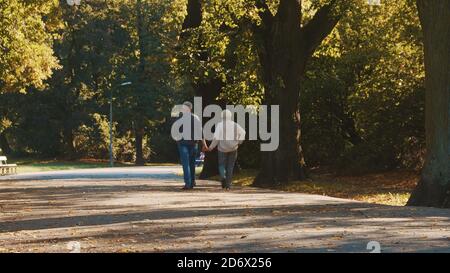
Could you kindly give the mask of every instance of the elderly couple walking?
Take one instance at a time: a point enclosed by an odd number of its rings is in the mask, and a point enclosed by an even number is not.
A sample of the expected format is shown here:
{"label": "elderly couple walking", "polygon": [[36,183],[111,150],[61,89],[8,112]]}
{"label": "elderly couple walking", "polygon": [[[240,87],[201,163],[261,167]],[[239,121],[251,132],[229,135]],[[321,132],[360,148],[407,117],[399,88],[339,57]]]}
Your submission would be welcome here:
{"label": "elderly couple walking", "polygon": [[[185,185],[182,189],[187,190],[192,189],[196,186],[195,179],[195,160],[198,150],[199,141],[204,152],[211,151],[217,147],[218,149],[218,159],[219,173],[221,178],[222,188],[228,190],[231,188],[234,167],[237,159],[237,154],[238,146],[244,141],[246,132],[240,125],[234,122],[231,111],[227,110],[222,111],[221,116],[221,121],[215,124],[215,130],[212,141],[209,148],[203,136],[202,123],[197,115],[192,113],[193,104],[186,101],[183,105],[183,113],[178,119],[185,119],[181,124],[191,124],[189,139],[185,139],[181,136],[177,142],[181,164],[182,164]],[[195,140],[195,136],[201,136],[201,141]],[[185,131],[185,128],[180,129]]]}

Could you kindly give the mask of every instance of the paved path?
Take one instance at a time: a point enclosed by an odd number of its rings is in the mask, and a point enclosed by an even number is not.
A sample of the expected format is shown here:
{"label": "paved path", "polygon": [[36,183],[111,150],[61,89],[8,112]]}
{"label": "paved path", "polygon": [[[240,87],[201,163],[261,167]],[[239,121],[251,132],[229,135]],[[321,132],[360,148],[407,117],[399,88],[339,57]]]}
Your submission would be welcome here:
{"label": "paved path", "polygon": [[101,169],[27,175],[0,179],[0,252],[69,252],[67,246],[70,241],[80,242],[81,252],[288,252],[369,252],[366,248],[369,241],[379,241],[384,252],[416,251],[421,252],[450,252],[450,210],[381,206],[322,196],[280,192],[253,188],[236,188],[229,192],[223,192],[215,181],[198,181],[199,187],[195,191],[184,192],[180,190],[182,182],[175,174],[180,169],[171,167]]}

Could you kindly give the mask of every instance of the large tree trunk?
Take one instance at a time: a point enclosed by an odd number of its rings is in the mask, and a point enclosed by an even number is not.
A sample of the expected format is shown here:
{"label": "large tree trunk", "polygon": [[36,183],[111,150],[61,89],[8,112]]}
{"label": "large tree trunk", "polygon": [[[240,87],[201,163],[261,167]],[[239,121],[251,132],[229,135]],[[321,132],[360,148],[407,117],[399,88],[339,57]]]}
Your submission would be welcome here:
{"label": "large tree trunk", "polygon": [[279,100],[279,103],[275,102],[271,104],[280,104],[280,142],[277,150],[268,152],[262,152],[260,170],[254,182],[257,186],[268,185],[276,185],[295,180],[300,180],[306,178],[306,168],[301,146],[300,141],[301,132],[300,129],[300,112],[297,105],[286,100],[298,101],[298,91],[293,93],[293,89],[285,89],[283,93],[284,98]]}
{"label": "large tree trunk", "polygon": [[425,63],[426,78],[425,82],[426,90],[426,144],[427,152],[425,164],[419,183],[408,202],[408,205],[441,207],[450,208],[450,1],[446,0],[418,0],[417,4],[424,37]]}
{"label": "large tree trunk", "polygon": [[278,150],[270,152],[262,152],[261,168],[254,182],[255,185],[280,184],[295,180],[306,178],[306,168],[301,146],[300,116],[299,101],[301,82],[307,62],[321,42],[332,30],[338,21],[338,17],[332,14],[333,0],[329,5],[322,7],[305,27],[301,27],[301,21],[302,13],[300,0],[281,0],[276,15],[272,16],[264,0],[260,0],[256,2],[262,10],[261,17],[263,21],[262,26],[258,28],[256,32],[260,38],[259,53],[260,61],[263,71],[263,77],[265,88],[264,104],[279,105],[280,113],[279,127],[280,141]]}
{"label": "large tree trunk", "polygon": [[[217,98],[223,86],[223,82],[219,79],[203,79],[194,85],[195,92],[195,96],[202,97],[203,108],[211,104],[218,104]],[[180,38],[183,40],[188,38],[190,33],[185,31],[187,30],[199,27],[202,21],[202,6],[200,0],[188,0],[187,5],[187,13],[182,26],[183,31]],[[215,151],[206,153],[204,165],[199,179],[206,179],[218,174],[218,164],[217,151]],[[208,56],[201,56],[199,57],[206,60]],[[209,120],[206,118],[201,122],[205,123]]]}
{"label": "large tree trunk", "polygon": [[306,62],[306,56],[302,56],[301,43],[302,42],[300,28],[300,7],[298,1],[282,1],[277,14],[270,28],[266,30],[265,37],[265,50],[262,63],[262,67],[264,71],[265,94],[264,103],[270,105],[279,105],[280,111],[279,130],[280,138],[280,144],[277,150],[269,152],[263,152],[260,171],[254,183],[258,185],[283,183],[292,180],[303,178],[304,173],[303,169],[304,165],[301,160],[300,131],[300,117],[299,104],[300,78],[303,74]]}
{"label": "large tree trunk", "polygon": [[[202,97],[203,107],[212,104],[217,104],[223,107],[224,105],[216,99],[219,95],[223,87],[223,82],[218,79],[214,79],[209,82],[198,85],[196,89],[196,96]],[[200,174],[199,179],[205,179],[209,178],[218,174],[218,157],[217,148],[214,151],[206,153],[205,158],[204,165]],[[204,124],[209,121],[210,118],[206,118],[204,117],[202,122]]]}

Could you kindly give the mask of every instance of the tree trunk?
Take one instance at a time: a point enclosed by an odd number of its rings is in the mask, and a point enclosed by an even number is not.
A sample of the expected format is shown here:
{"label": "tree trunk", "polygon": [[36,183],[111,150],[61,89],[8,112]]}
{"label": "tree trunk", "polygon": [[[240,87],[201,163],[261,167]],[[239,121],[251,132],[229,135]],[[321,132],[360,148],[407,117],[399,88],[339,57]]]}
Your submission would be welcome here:
{"label": "tree trunk", "polygon": [[281,0],[276,15],[272,16],[264,0],[258,0],[257,5],[262,10],[260,14],[262,21],[261,27],[255,28],[261,40],[258,47],[258,51],[263,73],[263,77],[265,88],[264,103],[270,105],[279,105],[280,113],[279,127],[280,141],[278,150],[270,152],[262,152],[261,168],[254,182],[255,185],[269,185],[286,183],[293,180],[305,179],[306,175],[306,166],[302,151],[301,142],[300,115],[299,102],[301,82],[307,62],[323,40],[332,30],[339,20],[339,16],[333,15],[333,1],[319,9],[307,25],[301,28],[302,9],[300,0]]}
{"label": "tree trunk", "polygon": [[299,102],[300,80],[306,64],[306,56],[300,56],[301,52],[300,11],[300,4],[296,1],[281,1],[277,15],[273,19],[270,25],[266,25],[263,34],[264,47],[260,52],[260,58],[263,71],[263,77],[265,89],[264,103],[268,105],[279,105],[280,113],[279,127],[280,143],[277,151],[262,152],[260,170],[254,182],[255,185],[275,185],[303,178],[305,173],[302,158],[300,142],[300,119]]}
{"label": "tree trunk", "polygon": [[427,153],[425,163],[419,183],[408,202],[408,205],[419,206],[429,206],[450,208],[450,1],[446,0],[418,0],[417,4],[424,37],[425,63],[426,79],[425,78],[426,94],[426,125],[426,143]]}
{"label": "tree trunk", "polygon": [[74,138],[73,131],[71,126],[71,122],[65,122],[67,123],[64,127],[63,135],[63,139],[65,148],[65,155],[67,159],[71,160],[75,159],[75,155]]}
{"label": "tree trunk", "polygon": [[142,1],[138,0],[136,4],[136,12],[137,20],[136,24],[138,37],[139,57],[138,73],[139,83],[135,84],[137,85],[136,91],[138,92],[137,96],[136,109],[138,115],[136,116],[135,125],[134,132],[135,130],[135,149],[136,157],[135,164],[138,166],[143,166],[145,162],[143,155],[143,140],[145,133],[143,118],[139,113],[145,112],[145,107],[142,103],[143,92],[146,90],[142,87],[145,80],[146,60],[145,60],[147,53],[145,46],[145,35],[144,20],[142,12]]}
{"label": "tree trunk", "polygon": [[[197,86],[196,91],[196,96],[202,97],[202,101],[204,107],[211,104],[217,104],[223,107],[223,103],[216,100],[217,96],[219,96],[223,86],[223,82],[218,79],[214,79],[207,83],[201,84]],[[218,175],[218,156],[217,149],[213,150],[215,151],[205,153],[205,158],[204,165],[199,177],[201,179],[206,179]],[[206,118],[204,117],[202,122],[204,124],[209,121],[210,118]]]}
{"label": "tree trunk", "polygon": [[136,155],[136,159],[135,164],[138,166],[142,166],[146,163],[145,162],[143,155],[143,145],[144,129],[142,129],[142,126],[138,126],[140,127],[135,128],[135,143]]}
{"label": "tree trunk", "polygon": [[[194,86],[196,96],[202,97],[202,102],[204,107],[211,104],[216,104],[219,102],[215,99],[220,93],[224,83],[218,79],[204,79]],[[200,0],[188,0],[187,5],[187,13],[181,29],[186,30],[199,27],[202,21],[202,6]],[[206,153],[203,169],[200,175],[200,179],[206,179],[218,174],[218,164],[217,151],[215,151]],[[189,32],[182,32],[181,39],[184,40],[189,37]],[[205,119],[201,122],[205,123],[210,119]],[[207,56],[202,56],[199,58],[207,59]]]}
{"label": "tree trunk", "polygon": [[[280,141],[278,149],[270,152],[262,152],[262,158],[260,171],[255,181],[255,185],[274,184],[278,184],[305,178],[305,168],[300,141],[301,132],[300,125],[299,93],[300,89],[300,80],[306,63],[304,58],[291,58],[287,57],[297,53],[286,53],[292,45],[287,44],[291,42],[298,42],[299,37],[292,37],[292,40],[285,40],[286,44],[272,50],[271,54],[272,58],[271,65],[267,65],[264,68],[269,76],[265,81],[265,92],[264,103],[268,105],[279,105],[280,113],[279,127]],[[281,38],[273,38],[273,39],[281,42]]]}

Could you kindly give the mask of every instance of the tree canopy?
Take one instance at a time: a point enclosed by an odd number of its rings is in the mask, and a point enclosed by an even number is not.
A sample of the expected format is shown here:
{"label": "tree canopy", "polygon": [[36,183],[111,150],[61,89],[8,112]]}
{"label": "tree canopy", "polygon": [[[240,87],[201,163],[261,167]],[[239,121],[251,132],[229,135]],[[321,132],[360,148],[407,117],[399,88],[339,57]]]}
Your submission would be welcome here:
{"label": "tree canopy", "polygon": [[52,50],[53,40],[52,32],[57,26],[57,19],[55,16],[58,6],[56,1],[47,1],[43,0],[33,1],[11,0],[0,0],[0,93],[9,92],[25,92],[27,87],[35,87],[40,88],[44,87],[44,81],[52,75],[53,70],[59,68],[58,61]]}

